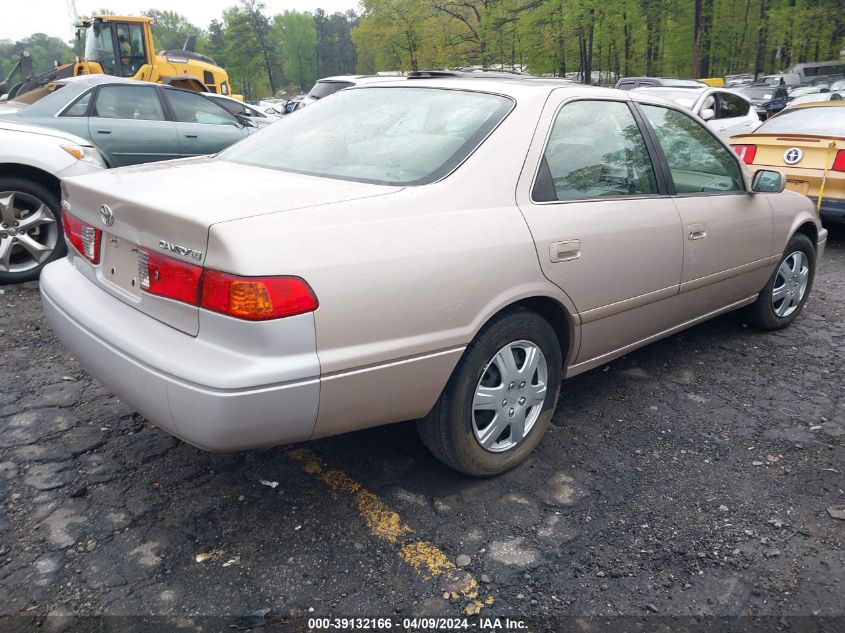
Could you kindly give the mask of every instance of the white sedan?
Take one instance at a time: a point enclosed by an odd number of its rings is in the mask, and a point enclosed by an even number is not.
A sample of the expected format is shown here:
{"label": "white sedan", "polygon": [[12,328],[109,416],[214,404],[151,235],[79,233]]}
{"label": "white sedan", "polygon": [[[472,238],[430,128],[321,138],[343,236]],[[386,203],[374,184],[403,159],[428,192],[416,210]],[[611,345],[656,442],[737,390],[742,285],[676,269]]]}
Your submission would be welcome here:
{"label": "white sedan", "polygon": [[0,121],[0,284],[25,281],[37,278],[43,266],[67,253],[61,230],[60,181],[64,177],[88,174],[104,169],[106,165],[99,151],[88,141],[69,133],[37,126]]}
{"label": "white sedan", "polygon": [[637,92],[642,92],[668,100],[688,109],[706,121],[708,125],[721,139],[726,140],[735,135],[750,133],[760,125],[760,119],[752,103],[742,95],[730,90],[714,88],[686,88],[682,89],[657,87],[636,88]]}

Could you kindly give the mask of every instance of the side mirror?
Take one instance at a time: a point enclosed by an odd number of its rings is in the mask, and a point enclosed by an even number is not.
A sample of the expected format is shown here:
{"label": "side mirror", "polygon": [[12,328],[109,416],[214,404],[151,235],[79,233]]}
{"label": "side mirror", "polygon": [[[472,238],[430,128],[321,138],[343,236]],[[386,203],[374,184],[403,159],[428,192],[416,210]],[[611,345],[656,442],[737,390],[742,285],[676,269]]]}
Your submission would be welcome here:
{"label": "side mirror", "polygon": [[780,172],[771,170],[759,170],[754,174],[752,182],[752,191],[756,193],[781,193],[785,188],[786,180]]}
{"label": "side mirror", "polygon": [[707,108],[702,110],[701,110],[700,114],[701,118],[705,121],[709,121],[715,118],[715,110],[711,108]]}

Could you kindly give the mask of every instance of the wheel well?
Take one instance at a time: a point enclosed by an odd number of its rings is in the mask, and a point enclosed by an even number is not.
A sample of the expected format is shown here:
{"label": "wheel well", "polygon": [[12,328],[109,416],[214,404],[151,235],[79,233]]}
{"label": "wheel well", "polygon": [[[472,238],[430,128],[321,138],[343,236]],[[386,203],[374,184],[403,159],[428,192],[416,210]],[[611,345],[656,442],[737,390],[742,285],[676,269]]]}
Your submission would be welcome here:
{"label": "wheel well", "polygon": [[812,242],[815,248],[818,242],[818,231],[816,225],[812,222],[806,222],[797,228],[796,233],[807,235]]}
{"label": "wheel well", "polygon": [[501,311],[517,308],[525,308],[537,313],[548,321],[552,326],[559,342],[565,370],[567,356],[573,337],[573,327],[572,320],[566,309],[557,301],[549,297],[537,296],[523,299],[508,306]]}
{"label": "wheel well", "polygon": [[0,163],[0,177],[14,177],[34,181],[47,187],[60,197],[61,193],[59,179],[48,172],[34,167],[14,163],[8,164]]}

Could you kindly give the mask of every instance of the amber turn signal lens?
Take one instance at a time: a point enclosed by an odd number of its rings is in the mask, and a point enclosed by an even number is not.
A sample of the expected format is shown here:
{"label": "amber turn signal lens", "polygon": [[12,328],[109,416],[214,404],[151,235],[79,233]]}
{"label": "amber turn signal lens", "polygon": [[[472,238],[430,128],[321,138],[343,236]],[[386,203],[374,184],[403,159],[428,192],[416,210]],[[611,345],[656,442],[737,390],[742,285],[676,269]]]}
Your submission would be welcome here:
{"label": "amber turn signal lens", "polygon": [[202,283],[201,304],[203,308],[228,315],[237,318],[249,320],[266,320],[286,317],[313,311],[319,306],[311,287],[301,278],[288,276],[278,277],[240,277],[206,269]]}

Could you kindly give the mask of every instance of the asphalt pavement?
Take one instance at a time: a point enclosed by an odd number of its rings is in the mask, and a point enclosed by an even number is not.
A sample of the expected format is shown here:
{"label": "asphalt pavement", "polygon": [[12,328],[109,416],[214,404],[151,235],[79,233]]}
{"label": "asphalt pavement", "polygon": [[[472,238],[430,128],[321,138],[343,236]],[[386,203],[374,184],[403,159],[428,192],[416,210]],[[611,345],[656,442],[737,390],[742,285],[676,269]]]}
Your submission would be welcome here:
{"label": "asphalt pavement", "polygon": [[433,459],[418,440],[413,423],[398,424],[291,447],[236,454],[207,454],[159,431],[92,380],[65,352],[43,320],[36,283],[1,287],[0,320],[0,613],[3,630],[71,630],[104,615],[131,628],[145,616],[166,616],[158,630],[229,630],[229,625],[304,623],[310,618],[387,617],[395,623],[418,616],[448,616],[482,629],[482,618],[513,618],[538,631],[571,618],[730,616],[772,619],[772,630],[800,616],[845,617],[845,230],[836,227],[804,313],[788,330],[767,334],[746,326],[741,314],[727,315],[657,343],[564,383],[561,400],[548,434],[528,462],[502,476],[481,481],[456,474]]}

